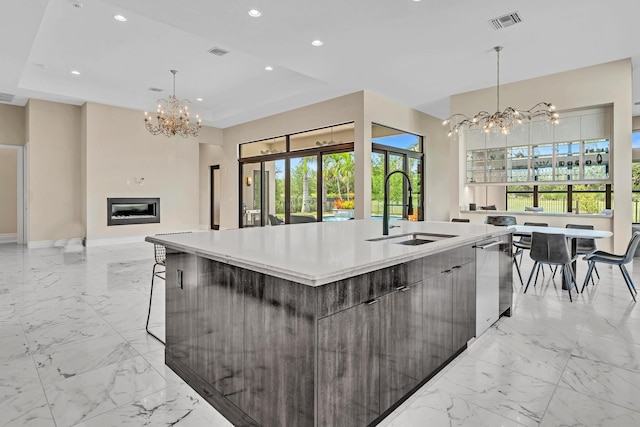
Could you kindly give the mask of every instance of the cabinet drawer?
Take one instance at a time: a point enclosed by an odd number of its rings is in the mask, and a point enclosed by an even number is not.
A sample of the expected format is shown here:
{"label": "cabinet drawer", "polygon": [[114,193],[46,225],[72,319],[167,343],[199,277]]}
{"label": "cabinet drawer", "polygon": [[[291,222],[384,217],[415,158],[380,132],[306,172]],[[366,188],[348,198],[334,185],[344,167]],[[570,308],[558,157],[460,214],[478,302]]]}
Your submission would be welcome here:
{"label": "cabinet drawer", "polygon": [[422,258],[405,263],[389,267],[354,277],[327,284],[318,288],[318,317],[324,317],[373,299],[378,298],[393,291],[398,287],[405,286],[418,282],[422,279]]}
{"label": "cabinet drawer", "polygon": [[422,275],[423,279],[435,276],[454,266],[459,266],[475,261],[475,254],[472,244],[426,257],[422,259]]}

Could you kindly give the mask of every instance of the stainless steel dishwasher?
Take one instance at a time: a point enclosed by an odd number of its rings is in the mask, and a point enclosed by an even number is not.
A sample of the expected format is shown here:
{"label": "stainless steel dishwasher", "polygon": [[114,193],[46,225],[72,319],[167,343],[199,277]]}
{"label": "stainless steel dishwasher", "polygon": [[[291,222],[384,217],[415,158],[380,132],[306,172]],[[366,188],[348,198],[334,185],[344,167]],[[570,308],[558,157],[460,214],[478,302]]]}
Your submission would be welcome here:
{"label": "stainless steel dishwasher", "polygon": [[483,333],[494,323],[499,319],[499,274],[500,240],[493,239],[479,243],[475,246],[476,256],[476,337],[478,337]]}

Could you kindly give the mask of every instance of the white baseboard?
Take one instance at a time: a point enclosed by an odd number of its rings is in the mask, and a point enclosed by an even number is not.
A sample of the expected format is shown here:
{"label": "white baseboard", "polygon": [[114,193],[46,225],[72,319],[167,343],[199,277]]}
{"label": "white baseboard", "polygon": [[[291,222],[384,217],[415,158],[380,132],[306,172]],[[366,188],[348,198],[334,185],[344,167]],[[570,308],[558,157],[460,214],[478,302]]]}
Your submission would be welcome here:
{"label": "white baseboard", "polygon": [[82,238],[77,237],[77,238],[60,239],[52,240],[32,241],[28,242],[27,247],[30,249],[34,249],[56,247],[61,247],[82,245]]}
{"label": "white baseboard", "polygon": [[85,243],[87,247],[103,246],[108,245],[123,244],[144,242],[146,235],[141,236],[132,236],[112,238],[90,239],[86,239]]}
{"label": "white baseboard", "polygon": [[0,244],[9,243],[16,243],[17,241],[17,233],[7,233],[5,234],[0,234]]}

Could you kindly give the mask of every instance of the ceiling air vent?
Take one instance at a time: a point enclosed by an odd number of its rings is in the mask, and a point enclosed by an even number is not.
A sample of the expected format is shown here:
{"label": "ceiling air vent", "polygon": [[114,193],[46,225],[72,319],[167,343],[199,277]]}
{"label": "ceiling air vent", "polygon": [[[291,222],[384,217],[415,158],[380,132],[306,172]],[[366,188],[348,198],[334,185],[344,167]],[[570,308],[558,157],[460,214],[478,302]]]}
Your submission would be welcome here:
{"label": "ceiling air vent", "polygon": [[164,89],[153,87],[149,87],[148,89],[149,91],[158,92],[162,92],[163,90]]}
{"label": "ceiling air vent", "polygon": [[9,103],[13,102],[14,98],[15,95],[11,94],[5,93],[0,92],[0,102]]}
{"label": "ceiling air vent", "polygon": [[500,29],[508,27],[516,24],[521,22],[522,20],[517,11],[512,13],[502,16],[490,20],[491,25],[496,29]]}
{"label": "ceiling air vent", "polygon": [[211,54],[218,56],[223,56],[229,53],[229,51],[216,47],[214,47],[208,51]]}

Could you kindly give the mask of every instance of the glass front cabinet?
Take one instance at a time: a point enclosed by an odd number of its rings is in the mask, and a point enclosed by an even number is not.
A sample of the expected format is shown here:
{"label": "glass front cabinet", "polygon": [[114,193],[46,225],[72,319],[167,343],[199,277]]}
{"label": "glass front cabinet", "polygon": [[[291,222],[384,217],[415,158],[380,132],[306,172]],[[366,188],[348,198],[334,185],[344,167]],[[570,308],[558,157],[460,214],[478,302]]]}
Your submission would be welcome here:
{"label": "glass front cabinet", "polygon": [[485,133],[477,129],[468,130],[462,134],[466,148],[466,184],[507,183],[563,182],[603,182],[610,181],[611,139],[610,111],[606,109],[592,109],[579,112],[567,113],[565,118],[561,112],[560,124],[554,125],[549,122],[534,122],[516,126],[508,135]]}

